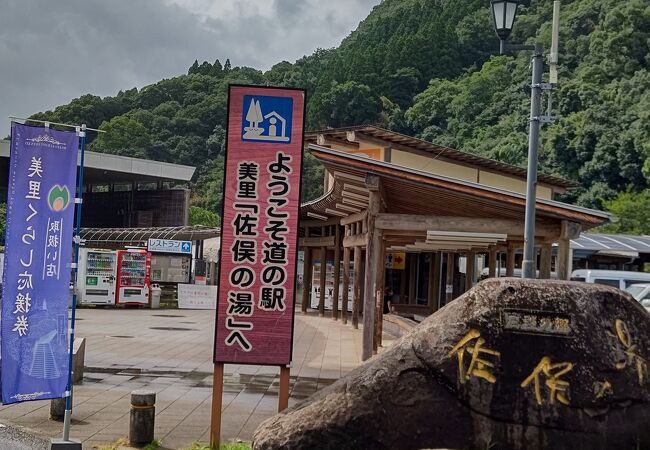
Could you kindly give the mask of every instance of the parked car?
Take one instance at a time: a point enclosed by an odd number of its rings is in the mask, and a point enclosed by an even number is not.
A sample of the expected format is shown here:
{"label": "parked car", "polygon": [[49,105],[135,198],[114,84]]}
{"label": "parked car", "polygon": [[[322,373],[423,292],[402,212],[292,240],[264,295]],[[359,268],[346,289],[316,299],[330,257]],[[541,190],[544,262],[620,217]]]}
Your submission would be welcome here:
{"label": "parked car", "polygon": [[590,283],[601,284],[616,287],[622,290],[626,290],[628,286],[641,283],[645,284],[646,283],[650,284],[650,273],[624,271],[608,270],[602,270],[580,269],[572,272],[571,277],[571,281],[580,281]]}
{"label": "parked car", "polygon": [[627,287],[626,291],[631,295],[645,307],[650,313],[650,283],[639,283],[637,284],[633,284]]}

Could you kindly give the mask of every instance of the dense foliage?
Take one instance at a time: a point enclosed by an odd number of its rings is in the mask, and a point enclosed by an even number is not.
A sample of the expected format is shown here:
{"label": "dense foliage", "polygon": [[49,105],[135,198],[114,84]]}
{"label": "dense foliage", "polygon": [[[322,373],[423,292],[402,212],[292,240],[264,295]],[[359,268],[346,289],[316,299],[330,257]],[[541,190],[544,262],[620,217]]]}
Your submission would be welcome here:
{"label": "dense foliage", "polygon": [[[309,129],[372,123],[510,163],[525,165],[529,106],[530,53],[499,56],[487,0],[384,0],[337,49],[320,50],[293,63],[280,62],[264,73],[251,68],[195,61],[186,75],[160,81],[144,88],[121,91],[114,97],[83,96],[53,110],[33,116],[61,122],[86,123],[108,131],[91,143],[92,150],[137,156],[197,166],[192,199],[193,205],[218,213],[221,199],[227,87],[230,82],[305,87],[308,93],[307,121]],[[647,0],[563,0],[562,9],[560,85],[554,96],[556,123],[542,129],[541,170],[582,182],[582,187],[566,195],[565,200],[593,207],[611,206],[618,192],[640,193],[648,188],[650,139],[650,6]],[[515,43],[540,41],[549,47],[552,0],[530,0],[520,9],[512,39]],[[323,169],[311,158],[306,158],[303,200],[319,196]]]}

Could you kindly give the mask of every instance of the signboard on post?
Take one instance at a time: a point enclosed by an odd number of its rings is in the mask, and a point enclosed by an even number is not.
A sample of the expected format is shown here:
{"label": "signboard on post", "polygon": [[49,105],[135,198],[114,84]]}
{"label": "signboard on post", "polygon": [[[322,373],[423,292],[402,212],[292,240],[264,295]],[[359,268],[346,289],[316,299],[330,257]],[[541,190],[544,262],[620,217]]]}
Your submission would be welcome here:
{"label": "signboard on post", "polygon": [[179,284],[177,285],[178,303],[179,309],[210,309],[214,310],[216,308],[217,286],[208,285],[186,284]]}
{"label": "signboard on post", "polygon": [[10,164],[8,188],[5,257],[2,298],[1,343],[2,403],[6,404],[29,400],[38,400],[65,397],[68,374],[68,305],[77,161],[79,138],[75,132],[66,132],[12,123]]}
{"label": "signboard on post", "polygon": [[150,238],[148,241],[148,245],[147,247],[149,252],[167,253],[192,254],[192,242],[188,241],[161,239]]}
{"label": "signboard on post", "polygon": [[295,273],[297,254],[305,97],[304,90],[243,86],[230,86],[227,152],[226,156],[219,285],[216,319],[214,359],[215,363],[257,364],[286,366],[291,362],[295,295]]}

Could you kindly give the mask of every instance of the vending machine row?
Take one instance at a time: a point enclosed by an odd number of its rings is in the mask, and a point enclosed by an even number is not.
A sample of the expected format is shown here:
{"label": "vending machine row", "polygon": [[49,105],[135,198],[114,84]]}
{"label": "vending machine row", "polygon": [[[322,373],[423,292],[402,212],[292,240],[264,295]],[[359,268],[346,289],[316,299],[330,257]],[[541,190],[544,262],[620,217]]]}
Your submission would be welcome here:
{"label": "vending machine row", "polygon": [[148,306],[150,301],[150,254],[145,250],[138,249],[120,250],[116,251],[95,249],[82,249],[80,250],[79,267],[79,300],[81,304],[108,305],[141,305]]}

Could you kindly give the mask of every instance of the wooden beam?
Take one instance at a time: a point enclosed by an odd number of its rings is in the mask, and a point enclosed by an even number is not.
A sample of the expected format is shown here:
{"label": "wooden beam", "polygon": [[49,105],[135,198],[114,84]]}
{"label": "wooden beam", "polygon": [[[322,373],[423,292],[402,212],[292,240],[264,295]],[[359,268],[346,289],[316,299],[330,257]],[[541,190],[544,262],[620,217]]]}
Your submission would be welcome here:
{"label": "wooden beam", "polygon": [[355,214],[351,214],[344,218],[340,219],[341,226],[342,225],[347,225],[351,224],[355,222],[361,221],[365,219],[367,215],[367,211],[363,211]]}
{"label": "wooden beam", "polygon": [[353,199],[353,200],[366,201],[368,200],[368,196],[364,194],[361,194],[353,192],[347,191],[344,189],[342,192],[343,199],[347,197]]}
{"label": "wooden beam", "polygon": [[[447,216],[432,216],[401,214],[394,214],[380,213],[376,220],[377,227],[383,230],[402,230],[425,231],[431,230],[488,233],[497,233],[518,236],[523,235],[525,222],[513,220],[493,218],[489,219]],[[560,230],[559,225],[537,224],[535,233],[540,236],[557,236]]]}
{"label": "wooden beam", "polygon": [[570,273],[571,261],[572,253],[570,247],[570,240],[561,238],[558,241],[558,252],[556,262],[556,271],[558,280],[570,280]]}
{"label": "wooden beam", "polygon": [[354,277],[353,294],[352,317],[352,325],[354,329],[358,329],[359,317],[359,313],[361,298],[361,285],[362,281],[361,274],[361,257],[362,247],[354,247]]}
{"label": "wooden beam", "polygon": [[299,245],[303,247],[333,247],[335,244],[335,236],[325,236],[323,237],[305,237],[300,239]]}
{"label": "wooden beam", "polygon": [[[366,259],[363,320],[362,361],[364,361],[372,357],[373,352],[375,313],[375,301],[377,288],[376,283],[376,274],[379,266],[380,248],[381,242],[379,233],[375,226],[375,220],[380,208],[380,197],[378,187],[379,179],[377,179],[376,189],[370,191],[367,221],[367,225],[368,244],[366,248]],[[372,188],[374,181],[372,177],[367,177],[367,186]]]}
{"label": "wooden beam", "polygon": [[384,230],[383,235],[385,239],[394,236],[410,236],[415,237],[421,240],[426,240],[426,231],[418,230]]}
{"label": "wooden beam", "polygon": [[340,226],[336,226],[335,231],[334,261],[334,280],[332,300],[333,301],[332,310],[332,317],[334,320],[338,320],[338,311],[339,313],[338,304],[339,295],[340,275],[340,265],[341,247],[341,243]]}
{"label": "wooden beam", "polygon": [[361,234],[352,236],[347,236],[343,238],[343,247],[350,247],[367,246],[368,242],[368,233]]}
{"label": "wooden beam", "polygon": [[346,217],[350,214],[348,212],[340,211],[335,209],[329,208],[325,208],[325,212],[330,215],[340,217]]}
{"label": "wooden beam", "polygon": [[[366,200],[367,200],[368,192],[369,192],[367,188],[366,189],[365,184],[363,185],[363,186],[355,184],[344,183],[344,187],[343,185],[344,190],[349,190],[356,191],[366,196]],[[355,177],[355,181],[356,180],[362,183],[366,183],[365,182],[365,178],[359,177]]]}
{"label": "wooden beam", "polygon": [[322,215],[315,213],[311,212],[307,212],[307,216],[315,219],[323,221],[327,221],[329,218],[328,216]]}
{"label": "wooden beam", "polygon": [[345,204],[359,207],[360,208],[365,209],[367,206],[367,202],[364,202],[351,199],[345,197],[341,199],[342,203]]}
{"label": "wooden beam", "polygon": [[362,208],[356,206],[352,206],[340,203],[336,203],[335,207],[339,210],[346,211],[350,213],[356,213],[361,212]]}

